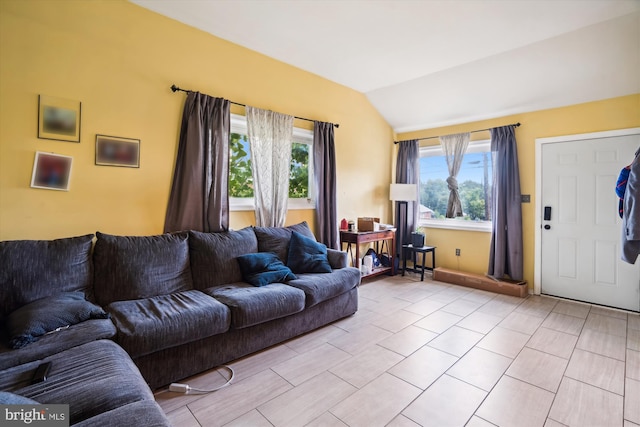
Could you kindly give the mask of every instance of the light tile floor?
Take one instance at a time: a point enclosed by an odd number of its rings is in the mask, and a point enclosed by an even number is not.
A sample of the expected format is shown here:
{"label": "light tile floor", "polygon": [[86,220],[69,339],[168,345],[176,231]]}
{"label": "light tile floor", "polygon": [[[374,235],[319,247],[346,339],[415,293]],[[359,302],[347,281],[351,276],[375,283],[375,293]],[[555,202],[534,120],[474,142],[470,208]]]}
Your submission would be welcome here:
{"label": "light tile floor", "polygon": [[[522,299],[437,282],[411,274],[407,276],[383,277],[365,282],[359,289],[359,311],[354,315],[312,332],[261,352],[230,363],[237,375],[232,385],[206,395],[182,395],[163,390],[156,391],[156,399],[176,427],[207,426],[354,426],[471,426],[519,426],[640,427],[640,315],[546,297],[532,296]],[[195,387],[211,388],[224,383],[223,370],[212,370],[184,381]]]}

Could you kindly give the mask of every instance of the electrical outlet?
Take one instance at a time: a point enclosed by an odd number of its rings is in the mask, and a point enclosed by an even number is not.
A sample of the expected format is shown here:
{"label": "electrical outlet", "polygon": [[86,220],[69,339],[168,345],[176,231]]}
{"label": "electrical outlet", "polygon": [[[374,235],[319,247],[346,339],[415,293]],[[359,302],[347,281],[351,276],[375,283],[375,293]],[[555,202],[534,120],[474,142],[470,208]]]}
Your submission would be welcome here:
{"label": "electrical outlet", "polygon": [[455,251],[456,256],[460,256],[461,254],[461,250],[458,248],[456,248]]}

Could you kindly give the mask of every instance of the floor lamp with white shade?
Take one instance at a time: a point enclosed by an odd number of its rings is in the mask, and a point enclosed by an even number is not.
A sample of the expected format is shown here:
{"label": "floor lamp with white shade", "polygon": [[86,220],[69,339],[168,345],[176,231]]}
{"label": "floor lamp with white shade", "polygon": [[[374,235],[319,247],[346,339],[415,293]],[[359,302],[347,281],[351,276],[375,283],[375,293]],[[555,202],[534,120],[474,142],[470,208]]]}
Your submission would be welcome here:
{"label": "floor lamp with white shade", "polygon": [[[399,213],[399,217],[404,220],[403,224],[397,224],[398,232],[396,236],[396,252],[399,254],[403,244],[405,244],[405,240],[409,234],[407,229],[408,225],[408,202],[415,202],[417,199],[417,185],[415,184],[392,183],[390,186],[390,200],[398,203]],[[401,225],[403,226],[401,230]]]}

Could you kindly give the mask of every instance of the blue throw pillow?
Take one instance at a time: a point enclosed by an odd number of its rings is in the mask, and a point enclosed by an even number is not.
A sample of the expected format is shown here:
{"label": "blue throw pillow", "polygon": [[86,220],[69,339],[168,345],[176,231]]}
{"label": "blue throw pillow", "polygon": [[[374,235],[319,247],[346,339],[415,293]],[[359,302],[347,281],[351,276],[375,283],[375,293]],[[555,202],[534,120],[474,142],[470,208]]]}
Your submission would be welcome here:
{"label": "blue throw pillow", "polygon": [[60,328],[70,326],[91,319],[104,319],[110,317],[102,308],[86,300],[83,292],[66,292],[53,296],[39,299],[16,310],[8,316],[6,324],[10,340],[9,344],[11,348],[17,349],[35,341],[41,336]]}
{"label": "blue throw pillow", "polygon": [[282,263],[275,253],[270,253],[261,252],[242,255],[237,258],[244,280],[254,286],[258,287],[267,285],[271,283],[281,283],[297,278],[290,269]]}
{"label": "blue throw pillow", "polygon": [[332,269],[328,261],[327,254],[327,246],[318,242],[295,231],[293,231],[289,247],[287,264],[294,273],[331,273]]}

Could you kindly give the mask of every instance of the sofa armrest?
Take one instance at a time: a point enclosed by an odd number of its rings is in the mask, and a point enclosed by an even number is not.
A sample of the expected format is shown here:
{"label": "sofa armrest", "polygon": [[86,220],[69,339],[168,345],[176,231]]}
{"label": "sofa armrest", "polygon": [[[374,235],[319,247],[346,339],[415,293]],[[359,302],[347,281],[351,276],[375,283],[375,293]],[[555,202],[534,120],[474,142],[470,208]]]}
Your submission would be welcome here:
{"label": "sofa armrest", "polygon": [[348,256],[346,251],[342,251],[334,249],[328,248],[327,251],[327,256],[329,263],[333,269],[339,269],[344,268],[348,266]]}

